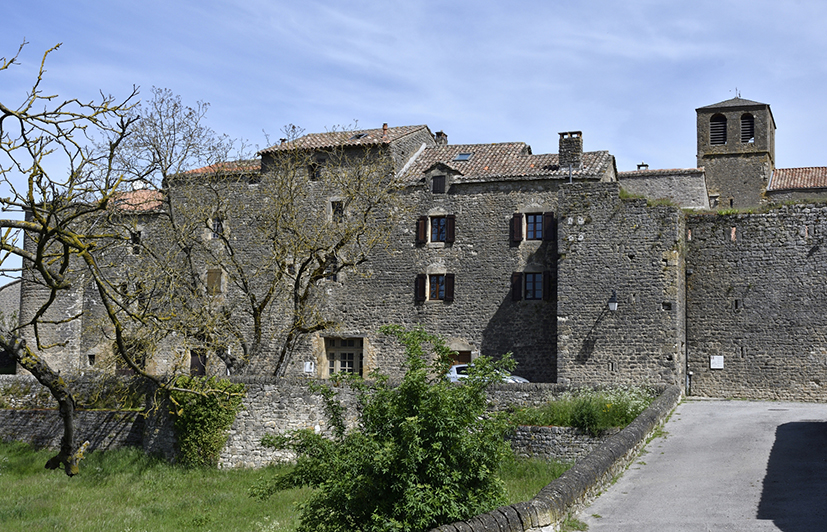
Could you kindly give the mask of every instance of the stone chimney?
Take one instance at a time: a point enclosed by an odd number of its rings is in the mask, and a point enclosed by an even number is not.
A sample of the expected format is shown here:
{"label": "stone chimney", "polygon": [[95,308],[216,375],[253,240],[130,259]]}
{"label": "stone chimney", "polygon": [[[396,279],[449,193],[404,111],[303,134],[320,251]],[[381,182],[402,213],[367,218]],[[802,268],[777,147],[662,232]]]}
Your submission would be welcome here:
{"label": "stone chimney", "polygon": [[388,125],[387,123],[383,123],[382,131],[383,130],[382,136],[383,138],[387,138],[388,132]]}
{"label": "stone chimney", "polygon": [[577,131],[571,132],[563,132],[559,133],[560,137],[559,142],[559,165],[561,169],[567,168],[570,166],[574,169],[579,169],[582,165],[583,143],[582,136],[582,132]]}
{"label": "stone chimney", "polygon": [[447,134],[442,131],[439,131],[434,134],[434,139],[437,145],[440,146],[447,146],[448,142],[447,138]]}

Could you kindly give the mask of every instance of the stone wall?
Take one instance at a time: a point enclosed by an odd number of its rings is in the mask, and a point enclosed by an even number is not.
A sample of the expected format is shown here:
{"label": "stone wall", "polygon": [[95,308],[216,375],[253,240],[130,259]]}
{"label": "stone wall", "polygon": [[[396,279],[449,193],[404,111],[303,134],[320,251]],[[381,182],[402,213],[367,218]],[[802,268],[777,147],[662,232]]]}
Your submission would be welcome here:
{"label": "stone wall", "polygon": [[[617,183],[603,184],[574,184],[561,186],[560,201],[558,288],[558,382],[577,384],[591,383],[680,384],[683,380],[685,347],[684,288],[684,216],[680,209],[669,206],[648,207],[645,199],[620,199]],[[607,304],[614,290],[619,304],[616,311],[610,311]]]}
{"label": "stone wall", "polygon": [[642,196],[651,200],[668,200],[684,208],[695,209],[710,209],[709,200],[705,177],[704,169],[687,169],[657,170],[642,169],[635,171],[619,172],[617,177],[621,188],[634,195]]}
{"label": "stone wall", "polygon": [[687,221],[687,314],[688,366],[691,373],[691,395],[761,399],[823,401],[827,396],[827,314],[822,309],[827,298],[827,205],[798,205],[781,207],[766,214],[690,215]]}
{"label": "stone wall", "polygon": [[[79,442],[90,441],[89,450],[105,450],[130,446],[141,446],[143,441],[144,419],[140,412],[118,411],[77,411],[75,415],[75,430]],[[30,410],[0,409],[0,441],[22,441],[39,448],[59,448],[63,432],[63,425],[58,410]]]}
{"label": "stone wall", "polygon": [[516,456],[524,457],[532,457],[563,462],[573,462],[587,455],[597,446],[618,431],[609,431],[605,434],[595,437],[589,433],[576,428],[569,427],[541,426],[519,426],[509,438],[510,445]]}

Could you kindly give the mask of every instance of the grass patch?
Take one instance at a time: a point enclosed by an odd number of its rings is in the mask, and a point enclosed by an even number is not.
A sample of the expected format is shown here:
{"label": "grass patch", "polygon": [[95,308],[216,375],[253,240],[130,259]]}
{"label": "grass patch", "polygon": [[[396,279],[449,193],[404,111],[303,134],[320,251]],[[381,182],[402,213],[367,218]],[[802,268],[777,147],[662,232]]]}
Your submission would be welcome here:
{"label": "grass patch", "polygon": [[563,394],[559,398],[540,407],[520,409],[512,414],[512,422],[518,425],[553,426],[567,426],[580,428],[596,435],[609,428],[624,427],[630,423],[649,406],[656,396],[654,392],[645,388],[628,386],[602,390],[581,389]]}
{"label": "grass patch", "polygon": [[43,466],[51,454],[47,451],[34,451],[27,445],[16,443],[0,443],[0,530],[7,532],[34,532],[44,530],[79,531],[97,531],[104,530],[137,532],[146,531],[292,531],[297,523],[294,504],[303,500],[311,491],[307,489],[287,490],[266,503],[248,496],[248,489],[264,475],[273,476],[275,471],[247,470],[216,470],[175,466],[145,455],[138,448],[90,453],[82,463],[80,475],[70,478],[59,472],[45,470]]}
{"label": "grass patch", "polygon": [[[43,465],[53,452],[37,451],[23,443],[0,443],[0,530],[5,532],[72,531],[90,531],[110,530],[120,532],[169,531],[235,531],[270,532],[294,530],[298,523],[295,505],[308,497],[311,489],[296,489],[284,491],[264,502],[249,496],[249,488],[263,477],[272,478],[288,466],[272,466],[263,470],[240,469],[222,470],[180,467],[145,455],[137,448],[90,453],[82,463],[79,475],[69,478],[60,472],[45,470]],[[571,465],[537,459],[513,458],[501,463],[499,474],[506,486],[509,504],[530,500],[545,486],[565,472]]]}
{"label": "grass patch", "polygon": [[534,458],[518,458],[513,456],[501,463],[499,473],[500,477],[506,485],[508,504],[528,501],[537,495],[541,489],[560,476],[571,467],[571,464]]}

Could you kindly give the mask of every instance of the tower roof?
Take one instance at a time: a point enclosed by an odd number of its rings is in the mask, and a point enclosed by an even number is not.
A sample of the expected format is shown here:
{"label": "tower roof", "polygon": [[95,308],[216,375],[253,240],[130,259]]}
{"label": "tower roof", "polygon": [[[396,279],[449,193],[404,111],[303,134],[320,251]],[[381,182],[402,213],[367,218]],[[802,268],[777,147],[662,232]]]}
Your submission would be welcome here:
{"label": "tower roof", "polygon": [[711,109],[733,107],[765,106],[769,107],[769,104],[754,101],[745,99],[738,97],[737,97],[714,104],[701,107],[695,110],[707,109]]}

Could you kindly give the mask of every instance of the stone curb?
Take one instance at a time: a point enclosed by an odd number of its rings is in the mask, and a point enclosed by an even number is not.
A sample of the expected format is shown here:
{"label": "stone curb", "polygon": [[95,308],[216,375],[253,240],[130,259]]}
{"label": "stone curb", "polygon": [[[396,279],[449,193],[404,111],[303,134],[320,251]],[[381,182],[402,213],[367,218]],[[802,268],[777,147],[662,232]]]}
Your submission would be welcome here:
{"label": "stone curb", "polygon": [[566,516],[584,507],[618,476],[633,461],[646,443],[647,439],[666,419],[682,398],[682,389],[678,386],[669,386],[638,418],[620,432],[609,438],[560,477],[542,489],[538,495],[530,501],[500,508],[482,516],[478,516],[467,521],[442,526],[432,531],[502,532],[506,531],[559,530],[559,526]]}

